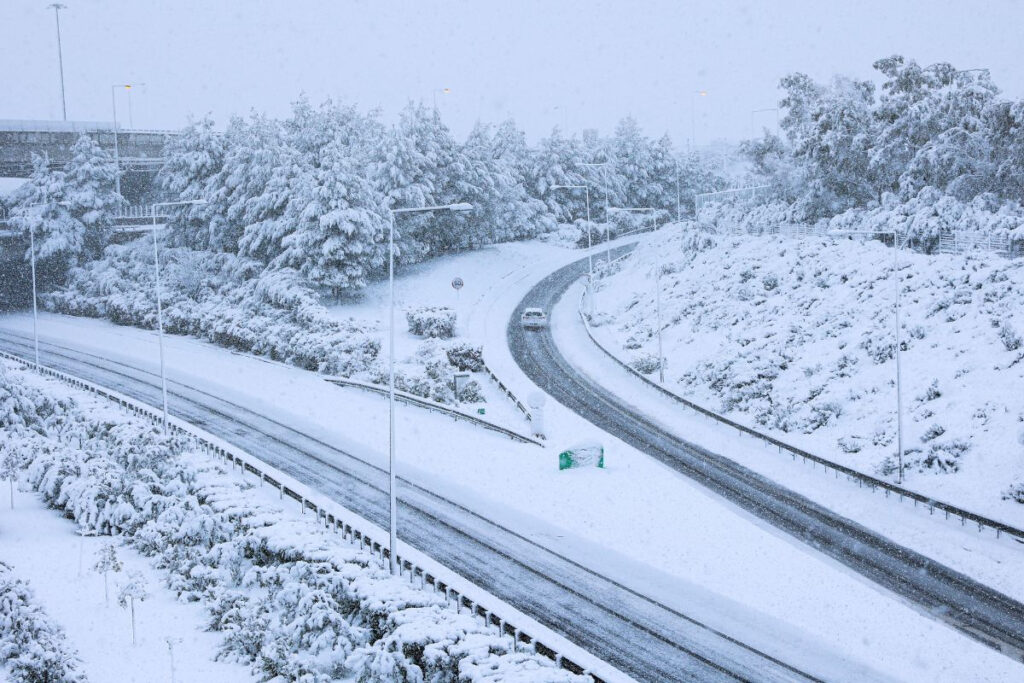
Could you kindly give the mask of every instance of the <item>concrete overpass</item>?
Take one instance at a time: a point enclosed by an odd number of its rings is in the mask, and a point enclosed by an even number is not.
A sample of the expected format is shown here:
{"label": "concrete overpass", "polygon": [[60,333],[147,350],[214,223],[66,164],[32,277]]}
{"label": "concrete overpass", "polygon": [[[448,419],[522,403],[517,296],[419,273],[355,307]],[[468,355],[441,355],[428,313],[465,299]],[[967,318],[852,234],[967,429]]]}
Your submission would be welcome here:
{"label": "concrete overpass", "polygon": [[[110,154],[114,155],[114,132],[112,123],[100,122],[25,120],[0,120],[0,177],[13,178],[27,178],[32,172],[32,154],[46,154],[52,168],[62,168],[71,158],[71,150],[80,135],[87,134]],[[168,138],[179,135],[178,131],[156,130],[127,130],[118,126],[117,141],[122,177],[122,193],[130,203],[137,203],[147,195],[152,180],[162,163],[164,146]]]}

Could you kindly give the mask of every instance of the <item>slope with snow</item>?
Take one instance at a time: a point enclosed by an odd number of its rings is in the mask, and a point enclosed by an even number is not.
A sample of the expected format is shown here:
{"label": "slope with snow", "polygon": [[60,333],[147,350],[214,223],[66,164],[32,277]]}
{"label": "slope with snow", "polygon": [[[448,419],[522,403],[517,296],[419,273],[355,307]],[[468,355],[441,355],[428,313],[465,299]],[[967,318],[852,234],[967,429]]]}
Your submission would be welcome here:
{"label": "slope with snow", "polygon": [[[824,457],[895,481],[897,474],[893,251],[879,243],[830,238],[793,238],[774,236],[715,236],[686,229],[652,237],[599,286],[593,324],[597,337],[622,359],[657,380],[657,323],[656,272],[659,267],[666,385],[684,397]],[[1011,488],[1024,478],[1024,456],[1016,437],[1024,425],[1024,402],[1019,391],[1024,357],[1018,330],[1024,328],[1019,296],[1024,289],[1024,265],[991,254],[930,256],[904,251],[899,254],[905,478],[908,487],[1020,526],[1024,521],[1024,509],[1011,499]]]}

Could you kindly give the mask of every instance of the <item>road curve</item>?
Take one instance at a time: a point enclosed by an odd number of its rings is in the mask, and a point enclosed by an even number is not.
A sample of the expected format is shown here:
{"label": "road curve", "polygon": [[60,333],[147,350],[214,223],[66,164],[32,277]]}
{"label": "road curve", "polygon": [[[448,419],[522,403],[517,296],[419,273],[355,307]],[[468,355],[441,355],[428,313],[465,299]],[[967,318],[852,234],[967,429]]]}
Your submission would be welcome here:
{"label": "road curve", "polygon": [[[586,259],[562,268],[538,283],[521,301],[507,327],[508,344],[517,363],[532,380],[554,398],[600,428],[698,482],[728,500],[905,599],[918,608],[1016,660],[1024,663],[1024,604],[851,521],[724,457],[677,437],[623,403],[620,398],[573,368],[556,347],[550,329],[524,332],[518,320],[525,307],[539,307],[549,312],[570,286],[586,272]],[[633,247],[627,244],[620,253]]]}
{"label": "road curve", "polygon": [[[636,679],[643,681],[792,681],[819,680],[815,676],[746,645],[594,571],[416,483],[400,478],[401,539]],[[232,443],[317,490],[386,529],[388,508],[386,471],[249,408],[172,380],[168,387],[174,414]],[[156,406],[160,405],[159,377],[146,369],[113,361],[73,347],[74,341],[40,342],[43,363]],[[0,333],[0,348],[30,358],[31,339],[3,329]]]}

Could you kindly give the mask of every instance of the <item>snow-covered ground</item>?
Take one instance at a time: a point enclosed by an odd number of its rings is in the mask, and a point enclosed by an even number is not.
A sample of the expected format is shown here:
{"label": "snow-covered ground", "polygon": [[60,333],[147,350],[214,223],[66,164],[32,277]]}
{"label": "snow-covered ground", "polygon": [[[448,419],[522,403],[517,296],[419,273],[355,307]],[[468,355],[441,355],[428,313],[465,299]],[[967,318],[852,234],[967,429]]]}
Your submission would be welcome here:
{"label": "snow-covered ground", "polygon": [[[873,475],[896,479],[896,424],[893,251],[879,243],[829,238],[794,238],[774,236],[714,237],[717,243],[694,254],[682,231],[672,230],[648,239],[599,289],[594,331],[600,341],[626,362],[657,358],[655,263],[662,262],[661,297],[666,386],[690,400],[809,451]],[[991,254],[929,256],[905,251],[900,254],[905,486],[1017,526],[1024,526],[1024,506],[1003,497],[1011,486],[1024,480],[1024,450],[1016,438],[1024,425],[1024,402],[1019,388],[1024,377],[1024,352],[1017,329],[1024,329],[1020,295],[1024,288],[1024,264]]]}
{"label": "snow-covered ground", "polygon": [[[549,401],[547,409],[549,448],[518,444],[479,429],[409,407],[399,406],[398,451],[403,475],[444,490],[449,497],[603,573],[787,659],[815,660],[840,680],[855,671],[908,680],[1008,680],[1022,676],[1021,666],[918,612],[791,539],[750,518],[694,484]],[[272,415],[371,462],[383,463],[386,455],[386,402],[378,397],[331,386],[312,373],[266,362],[183,337],[167,338],[170,378],[199,386]],[[532,387],[512,361],[504,340],[509,315],[527,289],[550,271],[581,256],[580,252],[535,245],[507,245],[484,252],[494,265],[480,267],[478,276],[440,264],[423,268],[422,278],[443,291],[454,274],[468,282],[460,298],[476,302],[464,313],[462,334],[483,342],[488,363],[521,396]],[[99,321],[44,315],[41,335],[156,370],[155,334]],[[558,447],[589,437],[603,440],[609,454],[607,470],[557,470]],[[31,330],[29,316],[4,316],[0,326]],[[427,291],[428,284],[410,274],[398,291]],[[558,313],[553,330],[561,336],[565,316]],[[450,258],[473,260],[474,253]],[[920,533],[931,534],[927,519]],[[469,289],[479,276],[479,289]]]}
{"label": "snow-covered ground", "polygon": [[[227,683],[255,681],[246,665],[213,660],[221,635],[206,631],[209,617],[198,604],[178,602],[163,586],[163,573],[151,567],[145,558],[108,537],[77,535],[75,523],[46,508],[33,491],[15,491],[15,509],[9,510],[6,484],[3,489],[0,519],[0,556],[13,567],[17,576],[29,582],[43,608],[62,627],[83,663],[82,668],[91,683],[146,683],[171,680],[171,645],[176,681],[216,681]],[[133,645],[128,611],[117,604],[118,585],[129,572],[137,572],[147,580],[149,597],[136,606],[137,643]],[[104,602],[103,575],[92,570],[99,550],[113,542],[124,569],[110,575],[110,604]]]}

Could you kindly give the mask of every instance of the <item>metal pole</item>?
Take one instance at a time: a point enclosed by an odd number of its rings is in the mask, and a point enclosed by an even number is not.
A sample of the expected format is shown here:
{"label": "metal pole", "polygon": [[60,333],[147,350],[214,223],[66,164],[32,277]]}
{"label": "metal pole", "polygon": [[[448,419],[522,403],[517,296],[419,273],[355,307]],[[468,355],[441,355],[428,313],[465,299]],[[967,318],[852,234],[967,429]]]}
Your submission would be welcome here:
{"label": "metal pole", "polygon": [[588,231],[588,265],[591,278],[593,278],[592,240],[591,227],[590,202],[589,201],[589,187],[584,185],[586,200]]}
{"label": "metal pole", "polygon": [[397,506],[395,460],[395,396],[394,392],[395,358],[394,310],[395,306],[394,295],[394,228],[395,218],[392,213],[390,222],[389,237],[389,379],[389,491],[390,521],[389,534],[390,542],[389,565],[391,575],[398,574],[397,557]]}
{"label": "metal pole", "polygon": [[63,120],[67,122],[66,104],[62,52],[62,46],[59,13],[60,9],[66,9],[65,5],[59,3],[55,3],[48,6],[55,10],[56,25],[58,45],[59,68],[61,91]]}
{"label": "metal pole", "polygon": [[901,366],[900,323],[900,284],[898,268],[899,240],[898,234],[894,230],[893,235],[894,262],[895,304],[896,375],[897,409],[898,453],[898,483],[903,484],[904,470],[903,458],[904,454],[903,442]]}
{"label": "metal pole", "polygon": [[663,386],[664,382],[664,365],[665,359],[663,351],[662,326],[662,318],[660,288],[660,276],[662,271],[660,253],[656,251],[656,309],[658,332],[659,377],[659,381]]}
{"label": "metal pole", "polygon": [[[119,153],[118,132],[116,106],[116,85],[111,85],[112,99],[113,121],[114,138],[115,176],[116,191],[119,197],[121,196],[120,172]],[[154,217],[154,225],[155,223],[155,215]]]}
{"label": "metal pole", "polygon": [[40,364],[39,353],[39,344],[37,324],[37,294],[36,271],[34,241],[34,226],[30,221],[30,243],[31,265],[33,304],[33,329],[34,343],[35,363],[37,370]]}
{"label": "metal pole", "polygon": [[160,277],[157,232],[157,205],[153,205],[153,228],[152,226],[155,273],[155,285],[158,319],[158,338],[161,382],[162,388],[163,422],[163,429],[166,434],[168,419],[168,399],[163,336],[162,315],[162,304],[160,286]]}
{"label": "metal pole", "polygon": [[132,130],[134,128],[133,123],[132,97],[132,91],[130,88],[128,91],[128,103],[129,125],[129,130]]}

